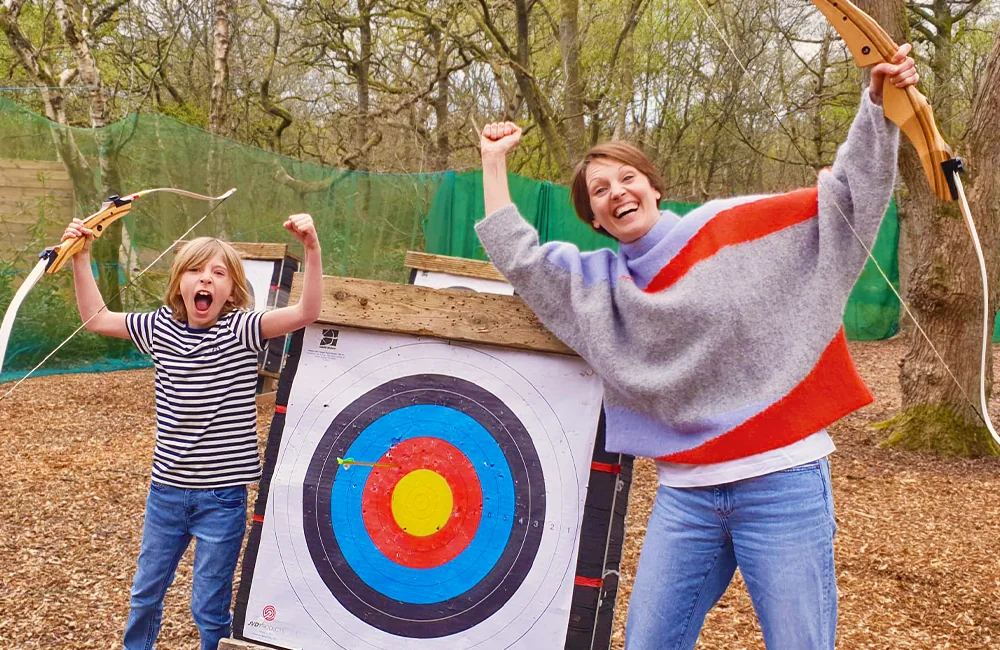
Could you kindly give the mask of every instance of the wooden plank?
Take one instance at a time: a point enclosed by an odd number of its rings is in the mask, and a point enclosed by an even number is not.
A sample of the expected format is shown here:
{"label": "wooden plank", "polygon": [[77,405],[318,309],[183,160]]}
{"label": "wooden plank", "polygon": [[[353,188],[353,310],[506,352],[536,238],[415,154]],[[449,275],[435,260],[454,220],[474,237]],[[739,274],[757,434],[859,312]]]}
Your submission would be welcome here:
{"label": "wooden plank", "polygon": [[437,255],[414,251],[408,251],[404,261],[404,267],[425,271],[439,272],[468,277],[506,282],[507,280],[491,263],[478,260],[471,260],[463,258]]}
{"label": "wooden plank", "polygon": [[39,160],[6,159],[0,158],[0,169],[23,169],[46,170],[61,170],[65,172],[65,167],[61,161],[55,160],[53,161]]}
{"label": "wooden plank", "polygon": [[234,249],[240,254],[241,258],[246,259],[280,261],[288,254],[287,249],[287,244],[246,242],[230,242]]}
{"label": "wooden plank", "polygon": [[37,218],[37,211],[43,207],[48,211],[56,207],[68,207],[72,208],[73,204],[72,197],[61,196],[57,196],[41,199],[37,198],[33,199],[8,199],[3,196],[1,188],[0,191],[0,210],[9,213],[30,213]]}
{"label": "wooden plank", "polygon": [[[445,291],[420,286],[329,276],[324,276],[322,312],[317,322],[334,325],[441,338],[457,341],[571,355],[575,353],[544,328],[520,297]],[[302,273],[295,273],[289,304],[296,304],[301,294]]]}
{"label": "wooden plank", "polygon": [[48,219],[58,219],[65,224],[68,224],[74,214],[72,201],[46,201],[42,203],[37,200],[13,201],[6,201],[0,195],[0,215],[5,223],[32,224],[37,222],[42,211]]}
{"label": "wooden plank", "polygon": [[30,187],[43,182],[48,184],[68,187],[72,190],[72,182],[68,173],[64,170],[39,170],[5,169],[0,168],[0,186],[20,187],[25,186]]}
{"label": "wooden plank", "polygon": [[35,200],[50,197],[56,199],[64,199],[68,197],[72,197],[72,188],[61,187],[53,185],[44,185],[39,183],[31,187],[0,187],[0,197],[9,200]]}

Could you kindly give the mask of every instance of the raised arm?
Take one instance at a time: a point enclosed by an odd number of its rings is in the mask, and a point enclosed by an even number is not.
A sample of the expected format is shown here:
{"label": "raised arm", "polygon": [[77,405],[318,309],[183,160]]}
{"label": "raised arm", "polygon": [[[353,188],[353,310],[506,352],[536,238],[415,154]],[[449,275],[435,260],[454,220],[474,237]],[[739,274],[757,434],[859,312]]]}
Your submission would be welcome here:
{"label": "raised arm", "polygon": [[511,199],[507,180],[506,155],[519,142],[521,130],[516,124],[508,123],[487,124],[481,135],[485,211],[487,216],[476,225],[476,231],[491,261],[505,276],[546,327],[570,347],[585,356],[588,339],[582,323],[591,321],[586,314],[603,313],[613,308],[612,276],[617,257],[608,249],[582,254],[575,245],[563,242],[550,242],[540,246],[537,232],[521,215]]}
{"label": "raised arm", "polygon": [[322,298],[322,266],[321,249],[313,221],[310,215],[302,213],[289,216],[284,225],[304,247],[305,251],[303,286],[300,298],[296,304],[266,312],[261,318],[261,336],[266,339],[284,335],[312,323],[320,316]]}
{"label": "raised arm", "polygon": [[[891,64],[880,64],[872,68],[871,82],[843,145],[839,148],[832,169],[821,172],[818,182],[821,218],[828,219],[831,228],[844,229],[843,237],[850,239],[860,237],[866,247],[872,245],[891,196],[895,179],[899,141],[899,129],[885,117],[881,107],[884,83],[890,83],[901,88],[915,84],[919,79],[913,59],[908,56],[911,46],[905,43],[900,47]],[[850,232],[844,221],[845,217],[857,233]]]}
{"label": "raised arm", "polygon": [[512,203],[507,177],[506,155],[518,145],[523,129],[511,122],[486,124],[481,135],[481,154],[482,158],[485,212],[489,215]]}
{"label": "raised arm", "polygon": [[130,338],[126,326],[126,314],[107,310],[92,271],[90,250],[95,234],[84,226],[80,219],[75,219],[66,229],[62,237],[62,241],[78,238],[86,239],[82,250],[71,258],[74,277],[74,287],[80,316],[87,330],[100,334],[125,339]]}

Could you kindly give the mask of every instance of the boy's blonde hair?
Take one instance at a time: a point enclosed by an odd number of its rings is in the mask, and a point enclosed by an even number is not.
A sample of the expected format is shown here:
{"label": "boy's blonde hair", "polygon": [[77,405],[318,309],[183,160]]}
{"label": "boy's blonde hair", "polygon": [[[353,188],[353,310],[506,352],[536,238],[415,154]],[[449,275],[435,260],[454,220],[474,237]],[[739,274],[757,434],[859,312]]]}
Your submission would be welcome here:
{"label": "boy's blonde hair", "polygon": [[228,243],[209,237],[201,237],[190,241],[177,253],[170,270],[169,280],[164,301],[172,310],[172,318],[186,323],[188,316],[180,291],[180,283],[182,275],[189,270],[201,267],[217,254],[221,252],[232,281],[232,290],[229,298],[220,312],[220,317],[234,310],[247,307],[250,303],[250,299],[245,272],[240,256]]}

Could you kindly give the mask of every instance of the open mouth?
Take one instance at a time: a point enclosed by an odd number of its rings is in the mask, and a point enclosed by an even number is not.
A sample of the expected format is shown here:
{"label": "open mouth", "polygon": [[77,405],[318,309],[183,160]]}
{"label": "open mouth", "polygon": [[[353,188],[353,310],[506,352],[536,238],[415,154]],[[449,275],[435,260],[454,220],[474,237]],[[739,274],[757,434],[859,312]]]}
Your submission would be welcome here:
{"label": "open mouth", "polygon": [[195,306],[198,311],[205,311],[209,309],[213,301],[213,297],[208,291],[200,290],[195,294],[194,301]]}
{"label": "open mouth", "polygon": [[639,206],[638,203],[631,202],[615,208],[614,218],[619,220],[633,213],[638,211]]}

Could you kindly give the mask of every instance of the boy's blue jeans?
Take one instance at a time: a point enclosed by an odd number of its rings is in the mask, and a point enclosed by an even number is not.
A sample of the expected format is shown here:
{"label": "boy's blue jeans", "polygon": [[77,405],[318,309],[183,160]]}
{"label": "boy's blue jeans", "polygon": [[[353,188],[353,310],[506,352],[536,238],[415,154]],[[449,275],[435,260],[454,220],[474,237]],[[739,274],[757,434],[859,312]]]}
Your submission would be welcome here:
{"label": "boy's blue jeans", "polygon": [[759,477],[713,487],[679,489],[660,486],[650,518],[629,603],[625,646],[627,650],[689,650],[694,648],[706,614],[723,595],[738,565],[746,584],[769,650],[833,650],[836,639],[837,597],[834,563],[834,536],[836,531],[828,459],[824,459]]}
{"label": "boy's blue jeans", "polygon": [[146,507],[140,555],[131,593],[130,611],[124,638],[125,650],[151,650],[160,630],[164,596],[174,577],[179,561],[192,538],[196,538],[191,606],[192,615],[200,633],[202,650],[216,650],[219,640],[229,637],[232,619],[230,609],[234,574],[246,528],[246,506],[247,490],[245,486],[211,489],[186,489],[167,486],[153,482],[150,487]]}

